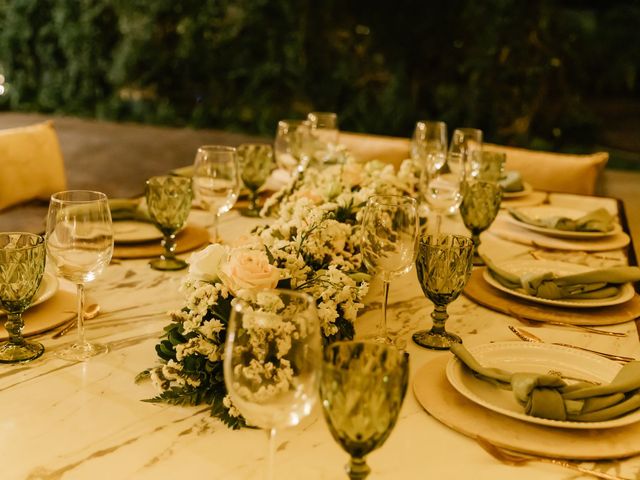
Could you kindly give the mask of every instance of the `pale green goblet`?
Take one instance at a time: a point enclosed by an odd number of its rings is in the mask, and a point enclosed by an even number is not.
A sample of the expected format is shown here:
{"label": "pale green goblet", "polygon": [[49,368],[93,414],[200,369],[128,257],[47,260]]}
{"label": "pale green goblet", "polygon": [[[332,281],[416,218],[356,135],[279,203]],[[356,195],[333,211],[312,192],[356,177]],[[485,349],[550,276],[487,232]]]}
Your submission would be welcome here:
{"label": "pale green goblet", "polygon": [[28,308],[40,285],[44,272],[46,257],[45,243],[42,236],[29,233],[16,232],[0,233],[0,308],[6,312],[7,318],[4,325],[9,335],[9,340],[0,344],[0,363],[10,363],[25,362],[40,357],[44,351],[42,344],[25,340],[22,334],[24,323],[22,316],[23,312]]}
{"label": "pale green goblet", "polygon": [[502,189],[497,182],[473,181],[469,181],[464,183],[462,188],[463,198],[460,208],[460,213],[465,226],[471,233],[474,246],[474,265],[482,265],[484,264],[479,255],[478,250],[481,243],[480,234],[487,229],[488,229],[495,219],[499,211],[502,198]]}
{"label": "pale green goblet", "polygon": [[160,257],[149,262],[152,268],[158,270],[178,270],[188,267],[187,262],[175,256],[176,241],[175,236],[184,226],[190,210],[193,196],[191,178],[175,176],[157,176],[149,179],[146,183],[146,201],[150,216],[156,226],[162,233],[164,237],[162,241],[164,252]]}
{"label": "pale green goblet", "polygon": [[338,342],[325,349],[320,386],[320,391],[325,419],[334,438],[351,457],[345,469],[351,480],[365,479],[371,471],[365,460],[366,455],[378,448],[386,441],[395,425],[400,411],[407,388],[409,369],[409,355],[393,347],[382,344],[363,342]]}

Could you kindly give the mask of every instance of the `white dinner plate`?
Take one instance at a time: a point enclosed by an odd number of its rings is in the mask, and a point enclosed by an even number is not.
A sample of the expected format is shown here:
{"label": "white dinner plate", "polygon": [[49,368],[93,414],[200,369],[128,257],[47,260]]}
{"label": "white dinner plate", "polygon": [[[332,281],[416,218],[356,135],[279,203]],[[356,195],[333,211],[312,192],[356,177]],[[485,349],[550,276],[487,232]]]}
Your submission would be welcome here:
{"label": "white dinner plate", "polygon": [[[476,346],[468,349],[482,366],[498,368],[513,372],[526,372],[552,374],[560,374],[569,384],[579,379],[599,383],[610,383],[622,367],[615,362],[593,354],[565,347],[542,343],[502,342]],[[475,403],[498,413],[530,423],[562,428],[583,429],[601,429],[619,427],[640,421],[640,410],[629,413],[621,417],[606,421],[590,422],[563,421],[540,418],[525,414],[522,406],[517,403],[511,390],[499,388],[494,384],[478,378],[454,355],[447,364],[446,375],[449,382],[459,393]]]}
{"label": "white dinner plate", "polygon": [[163,235],[153,223],[129,220],[113,221],[114,243],[139,243],[163,239]]}
{"label": "white dinner plate", "polygon": [[[52,297],[56,292],[58,290],[59,284],[57,277],[49,272],[44,272],[39,288],[35,295],[30,307],[40,304]],[[0,308],[0,314],[4,315],[6,312]]]}
{"label": "white dinner plate", "polygon": [[523,182],[523,189],[519,191],[515,191],[511,192],[503,191],[503,199],[513,199],[522,197],[532,194],[533,190],[532,186],[526,182]]}
{"label": "white dinner plate", "polygon": [[[553,306],[577,308],[590,308],[611,306],[623,303],[632,299],[635,293],[633,286],[629,283],[623,284],[617,294],[611,297],[595,299],[547,299],[538,297],[519,291],[511,289],[503,285],[495,279],[487,268],[483,273],[483,278],[492,286],[508,294],[534,302]],[[559,276],[569,275],[588,271],[593,269],[587,266],[549,260],[509,260],[497,263],[498,267],[520,276],[527,273],[541,274],[548,272],[552,272]]]}
{"label": "white dinner plate", "polygon": [[[508,214],[507,218],[510,222],[529,230],[547,235],[562,238],[582,239],[583,240],[600,238],[618,234],[622,231],[621,226],[616,223],[613,229],[607,232],[595,232],[569,231],[543,227],[529,224],[521,221]],[[521,207],[516,209],[533,218],[546,218],[556,216],[566,217],[572,219],[577,219],[589,213],[581,210],[553,206],[551,205],[539,205],[541,206]]]}

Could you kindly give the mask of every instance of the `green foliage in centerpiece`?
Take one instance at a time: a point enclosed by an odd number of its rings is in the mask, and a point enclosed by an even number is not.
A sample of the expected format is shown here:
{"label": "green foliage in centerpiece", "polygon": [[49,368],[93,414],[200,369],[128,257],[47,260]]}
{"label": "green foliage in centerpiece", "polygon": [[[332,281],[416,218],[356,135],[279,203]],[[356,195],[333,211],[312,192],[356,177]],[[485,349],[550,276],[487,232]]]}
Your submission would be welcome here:
{"label": "green foliage in centerpiece", "polygon": [[186,304],[178,311],[171,313],[172,322],[165,328],[163,337],[155,349],[162,364],[143,372],[142,377],[150,377],[160,393],[149,401],[183,405],[211,405],[211,413],[233,428],[240,428],[246,424],[227,396],[222,369],[226,330],[233,302],[251,297],[255,290],[270,288],[288,288],[308,293],[315,299],[322,333],[325,344],[354,337],[356,318],[368,289],[369,274],[363,264],[360,249],[360,217],[367,198],[374,194],[401,194],[411,192],[416,180],[410,162],[405,162],[397,175],[391,166],[373,162],[363,165],[348,159],[345,164],[332,165],[320,171],[313,168],[305,170],[304,175],[284,187],[267,201],[262,214],[272,214],[270,225],[256,228],[246,242],[239,246],[211,245],[190,257],[189,273],[182,286]]}

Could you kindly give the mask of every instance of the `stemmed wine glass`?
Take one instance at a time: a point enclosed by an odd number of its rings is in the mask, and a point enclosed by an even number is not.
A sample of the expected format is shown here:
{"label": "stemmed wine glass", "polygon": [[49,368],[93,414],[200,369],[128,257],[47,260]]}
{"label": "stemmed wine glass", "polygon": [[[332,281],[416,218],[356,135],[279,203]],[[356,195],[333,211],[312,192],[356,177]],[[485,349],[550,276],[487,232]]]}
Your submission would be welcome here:
{"label": "stemmed wine glass", "polygon": [[311,122],[307,120],[281,120],[278,123],[274,144],[274,151],[278,167],[284,169],[292,176],[300,174],[306,167],[310,159],[310,155],[309,151],[312,147],[311,143],[313,139]]}
{"label": "stemmed wine glass", "polygon": [[459,128],[454,131],[451,142],[450,151],[461,154],[464,160],[464,167],[466,170],[466,176],[472,178],[476,176],[479,169],[478,164],[482,150],[483,144],[483,134],[480,129],[472,128]]}
{"label": "stemmed wine glass", "polygon": [[44,348],[42,344],[25,340],[22,335],[22,329],[24,325],[22,314],[28,307],[39,288],[44,272],[46,256],[44,238],[35,234],[19,232],[0,233],[0,307],[6,311],[7,318],[4,324],[10,340],[0,343],[0,363],[13,363],[30,361],[42,355]]}
{"label": "stemmed wine glass", "polygon": [[471,238],[457,235],[435,236],[424,236],[420,243],[416,265],[418,279],[424,294],[434,303],[434,309],[431,315],[433,323],[432,329],[415,332],[412,337],[415,343],[426,348],[444,350],[449,349],[453,343],[461,343],[460,337],[445,330],[445,323],[449,316],[447,312],[447,305],[456,299],[461,293],[471,274],[474,247]]}
{"label": "stemmed wine glass", "polygon": [[321,355],[320,328],[314,301],[309,295],[283,289],[253,291],[254,297],[236,302],[232,310],[227,330],[223,365],[225,384],[233,404],[241,413],[249,424],[266,430],[269,438],[269,453],[267,457],[267,480],[274,478],[274,462],[276,429],[297,425],[310,414],[317,400],[320,373]]}
{"label": "stemmed wine glass", "polygon": [[257,204],[258,194],[258,190],[265,182],[271,173],[275,165],[272,145],[265,144],[242,144],[237,149],[242,182],[250,190],[249,204],[248,208],[244,208],[239,212],[243,215],[251,217],[258,217],[260,211]]}
{"label": "stemmed wine glass", "polygon": [[499,211],[503,193],[500,185],[496,182],[472,180],[464,182],[463,189],[463,200],[460,206],[460,213],[464,224],[471,233],[474,246],[474,265],[483,265],[484,263],[479,254],[480,238],[480,234],[488,228],[494,221]]}
{"label": "stemmed wine glass", "polygon": [[338,115],[334,112],[321,112],[315,111],[308,114],[307,118],[311,125],[313,139],[314,145],[312,157],[320,166],[337,162],[336,151],[338,144],[339,129],[338,126]]}
{"label": "stemmed wine glass", "polygon": [[107,352],[108,348],[101,344],[88,342],[85,337],[83,311],[84,313],[84,284],[93,280],[100,275],[111,259],[113,251],[113,238],[112,221],[107,196],[101,192],[78,190],[58,192],[51,196],[46,225],[46,240],[48,257],[56,269],[59,275],[77,285],[77,318],[78,338],[77,342],[58,352],[57,356],[64,359],[82,361],[94,356]]}
{"label": "stemmed wine glass", "polygon": [[233,206],[238,198],[240,187],[240,180],[238,162],[236,149],[232,147],[216,145],[206,145],[198,148],[194,164],[193,183],[196,198],[211,212],[213,219],[211,229],[213,242],[219,242],[218,227],[218,220],[221,215],[229,211]]}
{"label": "stemmed wine glass", "polygon": [[361,226],[361,249],[365,265],[372,271],[381,275],[383,283],[383,322],[378,329],[378,340],[395,345],[400,348],[404,347],[402,338],[397,337],[397,331],[391,331],[387,316],[387,309],[389,286],[392,277],[401,275],[409,271],[412,267],[416,257],[416,243],[418,235],[418,216],[416,200],[408,196],[386,195],[374,195],[368,199]]}
{"label": "stemmed wine glass", "polygon": [[190,212],[193,196],[191,178],[167,175],[152,177],[146,183],[146,201],[150,216],[155,225],[163,234],[162,246],[164,247],[164,252],[160,257],[149,262],[151,268],[158,270],[178,270],[188,267],[187,262],[175,256],[176,241],[175,236],[183,227]]}
{"label": "stemmed wine glass", "polygon": [[332,436],[351,457],[345,469],[350,479],[355,480],[365,479],[372,469],[366,464],[365,456],[382,445],[386,441],[394,427],[407,389],[409,370],[409,355],[390,346],[364,342],[337,342],[325,349],[320,388],[320,394],[325,418]]}
{"label": "stemmed wine glass", "polygon": [[441,121],[417,121],[411,141],[411,158],[422,166],[428,163],[438,163],[443,161],[442,159],[447,151],[447,127],[445,123]]}

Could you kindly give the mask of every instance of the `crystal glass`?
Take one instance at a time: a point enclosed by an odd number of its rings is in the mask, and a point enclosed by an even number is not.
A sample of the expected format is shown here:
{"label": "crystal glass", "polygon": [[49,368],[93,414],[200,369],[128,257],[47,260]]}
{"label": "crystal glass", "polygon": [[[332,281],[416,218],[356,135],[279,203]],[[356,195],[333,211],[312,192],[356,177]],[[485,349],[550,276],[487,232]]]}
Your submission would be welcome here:
{"label": "crystal glass", "polygon": [[463,155],[464,165],[466,172],[466,176],[472,176],[479,169],[478,164],[482,150],[483,140],[483,134],[481,130],[474,128],[459,128],[454,130],[449,151]]}
{"label": "crystal glass", "polygon": [[320,389],[320,394],[325,418],[332,436],[351,457],[345,468],[350,479],[365,479],[371,471],[365,460],[366,455],[378,448],[387,440],[396,423],[407,389],[409,370],[409,355],[386,345],[362,342],[336,342],[325,349]]}
{"label": "crystal glass", "polygon": [[389,324],[387,316],[387,310],[389,287],[392,278],[408,272],[412,267],[416,257],[416,244],[419,226],[416,200],[407,196],[381,195],[376,195],[369,198],[364,213],[361,228],[361,249],[365,264],[369,270],[381,276],[383,283],[383,307],[382,324],[378,326],[378,340],[404,348],[406,342],[398,334],[396,327]]}
{"label": "crystal glass", "polygon": [[43,345],[39,343],[25,340],[22,335],[22,329],[24,325],[22,314],[28,308],[40,285],[44,272],[46,256],[44,238],[36,234],[17,232],[0,233],[0,308],[8,315],[4,325],[9,335],[10,340],[0,343],[0,363],[13,363],[30,361],[41,356],[44,351]]}
{"label": "crystal glass", "polygon": [[441,163],[447,151],[447,127],[445,123],[441,121],[425,121],[417,121],[411,141],[411,158],[423,166],[429,163]]}
{"label": "crystal glass", "polygon": [[209,145],[198,148],[194,164],[193,185],[196,197],[203,206],[211,212],[213,219],[211,230],[212,241],[219,242],[218,227],[218,220],[221,215],[229,211],[236,202],[239,194],[240,186],[239,168],[236,149],[232,147],[215,145]]}
{"label": "crystal glass", "polygon": [[311,413],[317,400],[321,360],[320,328],[314,300],[308,295],[283,289],[270,290],[257,290],[252,292],[253,298],[244,298],[234,304],[227,329],[223,364],[225,384],[233,404],[241,412],[248,424],[267,430],[269,439],[269,453],[267,457],[267,479],[273,479],[276,429],[297,425]]}
{"label": "crystal glass", "polygon": [[307,117],[311,125],[314,145],[311,156],[313,161],[320,166],[337,162],[337,152],[339,132],[338,123],[338,115],[334,112],[310,112]]}
{"label": "crystal glass", "polygon": [[479,159],[476,165],[477,170],[471,172],[470,178],[482,181],[497,183],[503,178],[506,159],[506,154],[502,152],[491,152],[483,150],[480,154]]}
{"label": "crystal glass", "polygon": [[461,343],[460,337],[445,330],[445,323],[449,316],[447,312],[447,305],[456,299],[461,293],[471,274],[473,253],[473,243],[470,238],[457,235],[445,236],[424,236],[420,243],[416,263],[417,276],[424,294],[434,305],[434,309],[431,314],[433,325],[430,330],[418,331],[413,334],[414,343],[427,348],[442,350],[449,349],[453,343]]}
{"label": "crystal glass", "polygon": [[471,233],[474,246],[474,264],[479,266],[483,264],[478,252],[481,241],[480,234],[487,229],[494,221],[499,211],[502,198],[502,189],[497,182],[473,181],[466,181],[463,186],[463,200],[460,207],[460,213],[464,224]]}
{"label": "crystal glass", "polygon": [[107,352],[107,347],[98,343],[91,343],[86,340],[84,326],[84,284],[97,278],[109,263],[113,252],[113,235],[111,215],[107,197],[104,193],[80,190],[58,192],[51,196],[46,225],[46,239],[48,259],[56,269],[58,275],[76,284],[77,288],[77,318],[78,340],[57,353],[57,356],[69,360],[82,361],[97,355]]}
{"label": "crystal glass", "polygon": [[160,257],[149,262],[150,267],[157,270],[179,270],[189,266],[185,261],[175,256],[176,240],[176,235],[184,226],[190,211],[193,195],[191,178],[176,176],[156,176],[147,180],[145,189],[146,201],[150,216],[155,225],[163,233],[162,245],[165,251]]}
{"label": "crystal glass", "polygon": [[310,151],[313,139],[311,122],[307,120],[280,120],[278,124],[274,144],[274,151],[278,167],[284,169],[292,175],[297,175],[305,169],[310,159]]}
{"label": "crystal glass", "polygon": [[267,144],[242,144],[237,149],[237,153],[239,162],[241,179],[244,184],[250,191],[249,204],[248,208],[242,209],[240,214],[251,217],[258,217],[260,211],[257,204],[258,196],[258,190],[266,181],[275,166],[273,150],[272,146]]}

